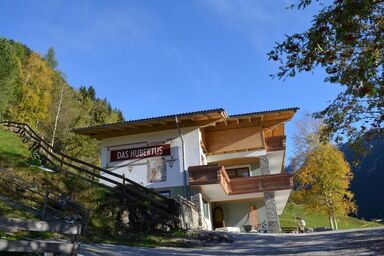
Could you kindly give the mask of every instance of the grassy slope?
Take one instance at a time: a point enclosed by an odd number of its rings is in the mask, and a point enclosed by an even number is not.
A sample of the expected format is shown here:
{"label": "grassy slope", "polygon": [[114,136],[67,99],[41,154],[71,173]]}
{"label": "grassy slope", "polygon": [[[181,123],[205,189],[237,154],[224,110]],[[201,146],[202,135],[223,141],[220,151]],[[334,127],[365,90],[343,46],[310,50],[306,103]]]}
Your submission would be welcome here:
{"label": "grassy slope", "polygon": [[[328,227],[329,223],[326,216],[321,214],[310,214],[306,213],[303,206],[292,203],[288,203],[283,213],[280,217],[280,222],[282,227],[295,227],[296,225],[295,220],[295,216],[303,218],[305,220],[308,227]],[[370,227],[382,227],[383,225],[354,218],[350,217],[346,217],[338,219],[338,223],[339,229],[367,228]]]}
{"label": "grassy slope", "polygon": [[13,133],[0,128],[0,168],[22,166],[26,166],[26,160],[30,159],[31,155],[27,147],[22,142],[17,135]]}
{"label": "grassy slope", "polygon": [[[7,169],[17,170],[21,169],[29,169],[30,164],[31,160],[31,154],[26,146],[21,141],[16,134],[6,131],[0,127],[0,171],[3,171]],[[5,203],[0,200],[0,216],[14,217],[31,218],[35,217],[28,213],[21,210],[14,209]]]}

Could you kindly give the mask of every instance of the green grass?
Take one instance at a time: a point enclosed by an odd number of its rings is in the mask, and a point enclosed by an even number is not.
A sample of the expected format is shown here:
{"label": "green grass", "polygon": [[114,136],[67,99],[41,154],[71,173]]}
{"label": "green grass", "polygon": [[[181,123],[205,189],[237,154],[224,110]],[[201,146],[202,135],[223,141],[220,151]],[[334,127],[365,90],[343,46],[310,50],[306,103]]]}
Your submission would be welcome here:
{"label": "green grass", "polygon": [[27,147],[15,133],[7,131],[0,127],[0,168],[19,167],[24,167],[29,165],[31,160],[31,154]]}
{"label": "green grass", "polygon": [[[287,205],[283,213],[280,217],[280,223],[282,227],[295,227],[296,225],[295,216],[302,218],[305,220],[307,226],[312,228],[317,227],[329,227],[329,223],[326,215],[309,213],[304,210],[304,206],[300,205],[291,202],[287,204]],[[366,221],[351,217],[338,218],[338,225],[339,229],[348,229],[363,228],[380,227],[384,227],[383,225],[377,223]]]}

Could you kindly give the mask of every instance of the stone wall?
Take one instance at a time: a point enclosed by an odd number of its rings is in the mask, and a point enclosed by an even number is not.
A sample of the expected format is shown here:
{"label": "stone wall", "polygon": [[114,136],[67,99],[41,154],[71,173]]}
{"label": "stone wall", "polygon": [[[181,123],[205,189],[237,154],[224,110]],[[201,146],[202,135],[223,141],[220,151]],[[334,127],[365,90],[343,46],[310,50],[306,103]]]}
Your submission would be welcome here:
{"label": "stone wall", "polygon": [[268,232],[271,233],[276,233],[280,232],[280,226],[279,219],[276,208],[276,204],[274,196],[274,192],[265,192],[264,195],[265,204],[266,212],[266,217],[268,228]]}
{"label": "stone wall", "polygon": [[[268,229],[269,234],[270,233],[276,233],[280,232],[280,226],[279,219],[276,208],[276,204],[274,196],[274,192],[264,192],[264,196],[266,212],[266,217]],[[262,175],[269,175],[270,173],[269,161],[267,155],[263,155],[265,156],[260,156],[260,166]]]}

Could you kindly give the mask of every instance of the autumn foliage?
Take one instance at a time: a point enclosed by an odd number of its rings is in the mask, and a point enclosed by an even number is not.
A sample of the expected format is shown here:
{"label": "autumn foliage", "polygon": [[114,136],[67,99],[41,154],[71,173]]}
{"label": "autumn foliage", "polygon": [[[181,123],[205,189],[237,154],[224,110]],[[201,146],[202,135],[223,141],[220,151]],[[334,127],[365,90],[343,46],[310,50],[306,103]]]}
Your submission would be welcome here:
{"label": "autumn foliage", "polygon": [[356,211],[356,206],[353,199],[353,194],[349,189],[353,175],[349,165],[344,158],[343,153],[339,151],[336,147],[330,144],[321,144],[309,153],[303,166],[297,173],[296,179],[299,186],[295,194],[295,198],[301,201],[309,212],[318,213],[323,213],[327,215],[329,219],[330,225],[333,229],[337,229],[337,217],[345,216]]}
{"label": "autumn foliage", "polygon": [[81,86],[77,89],[68,84],[63,73],[57,69],[58,63],[56,59],[54,50],[50,48],[46,56],[42,56],[20,43],[0,37],[0,121],[9,120],[28,123],[32,127],[48,141],[51,141],[56,150],[65,152],[83,160],[97,164],[98,160],[98,142],[90,138],[76,135],[69,131],[74,128],[121,121],[123,117],[120,110],[112,108],[109,102],[105,99],[97,98],[95,89],[91,86]]}

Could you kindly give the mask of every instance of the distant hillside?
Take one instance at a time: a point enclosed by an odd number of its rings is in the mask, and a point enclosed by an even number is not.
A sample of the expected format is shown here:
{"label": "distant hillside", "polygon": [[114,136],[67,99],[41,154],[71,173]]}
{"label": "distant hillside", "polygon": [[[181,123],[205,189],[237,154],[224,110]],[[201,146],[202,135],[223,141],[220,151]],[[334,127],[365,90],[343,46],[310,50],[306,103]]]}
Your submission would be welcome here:
{"label": "distant hillside", "polygon": [[54,49],[50,48],[45,56],[40,55],[22,43],[0,37],[0,121],[9,120],[27,123],[54,145],[55,149],[89,162],[97,164],[98,160],[98,141],[71,133],[72,128],[89,126],[106,123],[119,122],[124,120],[123,114],[119,109],[113,108],[107,99],[99,98],[93,86],[72,86],[66,80],[65,74],[59,68]]}
{"label": "distant hillside", "polygon": [[[368,148],[368,153],[364,156],[357,157],[353,150],[346,145],[342,145],[341,149],[344,153],[347,160],[349,162],[354,173],[354,178],[352,182],[351,189],[354,192],[356,201],[358,206],[358,210],[357,217],[367,219],[380,218],[384,218],[384,138],[378,139],[372,140]],[[352,164],[355,159],[360,160],[360,164],[356,166]]]}

